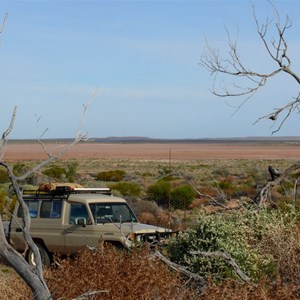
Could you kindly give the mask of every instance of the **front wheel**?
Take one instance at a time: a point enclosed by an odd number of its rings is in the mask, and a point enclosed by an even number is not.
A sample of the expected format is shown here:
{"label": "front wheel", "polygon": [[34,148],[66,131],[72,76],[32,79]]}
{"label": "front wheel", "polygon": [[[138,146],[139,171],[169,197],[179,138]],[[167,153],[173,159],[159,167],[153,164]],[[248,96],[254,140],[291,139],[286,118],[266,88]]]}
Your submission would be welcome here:
{"label": "front wheel", "polygon": [[[39,250],[41,257],[42,265],[46,267],[50,267],[51,262],[50,257],[48,253],[40,244],[36,244]],[[35,267],[36,265],[35,257],[33,252],[32,249],[29,249],[27,258],[28,262],[31,266]]]}

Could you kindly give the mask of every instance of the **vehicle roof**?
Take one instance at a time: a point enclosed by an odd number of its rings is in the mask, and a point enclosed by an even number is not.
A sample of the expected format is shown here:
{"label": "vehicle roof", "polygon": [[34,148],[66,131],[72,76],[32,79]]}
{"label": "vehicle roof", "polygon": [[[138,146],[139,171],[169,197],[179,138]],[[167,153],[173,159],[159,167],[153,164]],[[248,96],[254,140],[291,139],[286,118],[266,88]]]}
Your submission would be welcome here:
{"label": "vehicle roof", "polygon": [[88,204],[89,203],[100,202],[101,203],[109,202],[122,203],[126,203],[126,200],[125,200],[121,198],[110,195],[101,194],[93,193],[84,194],[86,193],[82,194],[70,194],[68,201],[73,202],[84,203]]}

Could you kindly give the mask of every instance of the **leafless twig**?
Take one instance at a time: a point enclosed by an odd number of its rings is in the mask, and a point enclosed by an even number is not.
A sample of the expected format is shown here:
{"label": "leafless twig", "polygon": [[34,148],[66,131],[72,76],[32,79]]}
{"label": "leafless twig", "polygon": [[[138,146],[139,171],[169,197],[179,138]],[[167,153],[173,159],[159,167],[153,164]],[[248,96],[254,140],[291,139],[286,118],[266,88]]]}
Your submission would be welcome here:
{"label": "leafless twig", "polygon": [[245,274],[244,274],[240,268],[231,256],[226,252],[221,251],[209,252],[195,251],[191,251],[193,252],[189,252],[193,255],[199,255],[207,257],[218,257],[222,258],[227,261],[236,273],[243,281],[248,283],[250,282],[250,278]]}
{"label": "leafless twig", "polygon": [[158,251],[154,251],[154,256],[160,260],[173,269],[183,274],[189,278],[191,278],[196,281],[199,282],[200,288],[201,289],[205,288],[206,284],[206,283],[205,279],[201,276],[195,273],[193,273],[189,271],[184,267],[172,262],[163,255]]}
{"label": "leafless twig", "polygon": [[3,132],[2,137],[0,141],[0,161],[4,160],[3,159],[3,156],[5,152],[5,150],[7,143],[7,138],[11,132],[13,128],[16,116],[17,108],[15,105],[11,118],[10,123],[7,129]]}
{"label": "leafless twig", "polygon": [[[235,97],[243,97],[241,103],[237,106],[236,111],[240,109],[247,101],[253,97],[256,92],[265,86],[270,79],[281,74],[286,74],[300,86],[300,76],[292,69],[292,60],[288,52],[288,44],[286,38],[286,32],[293,26],[288,14],[282,23],[279,13],[273,3],[269,1],[275,16],[271,19],[267,18],[264,22],[260,23],[257,17],[254,4],[253,7],[253,16],[256,26],[256,30],[265,50],[274,63],[274,69],[268,72],[261,72],[255,71],[245,65],[240,57],[237,44],[237,39],[233,40],[226,28],[227,37],[228,55],[224,57],[221,56],[220,50],[216,48],[206,40],[206,50],[202,56],[200,62],[214,77],[211,92],[215,95],[222,98]],[[280,107],[274,109],[274,111],[258,118],[254,124],[264,119],[269,119],[275,123],[281,115],[282,117],[278,127],[271,133],[273,134],[279,131],[293,112],[299,111],[300,97],[300,93],[290,101]],[[277,36],[269,38],[269,30],[273,24]],[[235,81],[233,84],[224,84],[224,79],[229,79],[234,77]]]}
{"label": "leafless twig", "polygon": [[91,299],[92,296],[94,296],[104,293],[108,294],[110,292],[107,290],[101,290],[97,291],[93,291],[87,292],[77,297],[72,299],[73,300],[78,300]]}

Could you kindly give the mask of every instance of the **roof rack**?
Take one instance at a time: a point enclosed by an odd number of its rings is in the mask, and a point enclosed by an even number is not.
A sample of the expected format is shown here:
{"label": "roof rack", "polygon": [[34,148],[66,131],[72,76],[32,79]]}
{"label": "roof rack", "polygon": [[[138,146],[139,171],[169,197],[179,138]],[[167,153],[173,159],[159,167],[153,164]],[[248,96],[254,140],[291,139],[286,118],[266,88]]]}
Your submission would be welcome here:
{"label": "roof rack", "polygon": [[50,184],[44,184],[40,185],[38,189],[34,190],[23,190],[23,195],[33,194],[38,195],[62,195],[78,194],[95,193],[102,194],[111,195],[111,191],[110,188],[84,188],[79,185],[70,185],[66,183],[65,185],[61,184],[54,184],[48,185]]}
{"label": "roof rack", "polygon": [[70,192],[73,193],[98,193],[111,195],[111,191],[110,188],[75,188]]}

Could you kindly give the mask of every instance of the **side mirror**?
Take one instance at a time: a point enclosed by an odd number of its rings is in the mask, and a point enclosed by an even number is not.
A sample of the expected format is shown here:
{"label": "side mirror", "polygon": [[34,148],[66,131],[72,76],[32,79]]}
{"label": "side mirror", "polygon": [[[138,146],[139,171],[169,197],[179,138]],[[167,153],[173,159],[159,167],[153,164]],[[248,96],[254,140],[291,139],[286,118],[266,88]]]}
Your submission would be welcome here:
{"label": "side mirror", "polygon": [[77,218],[76,221],[76,225],[78,225],[84,227],[86,226],[87,222],[86,218],[82,217],[83,218]]}

